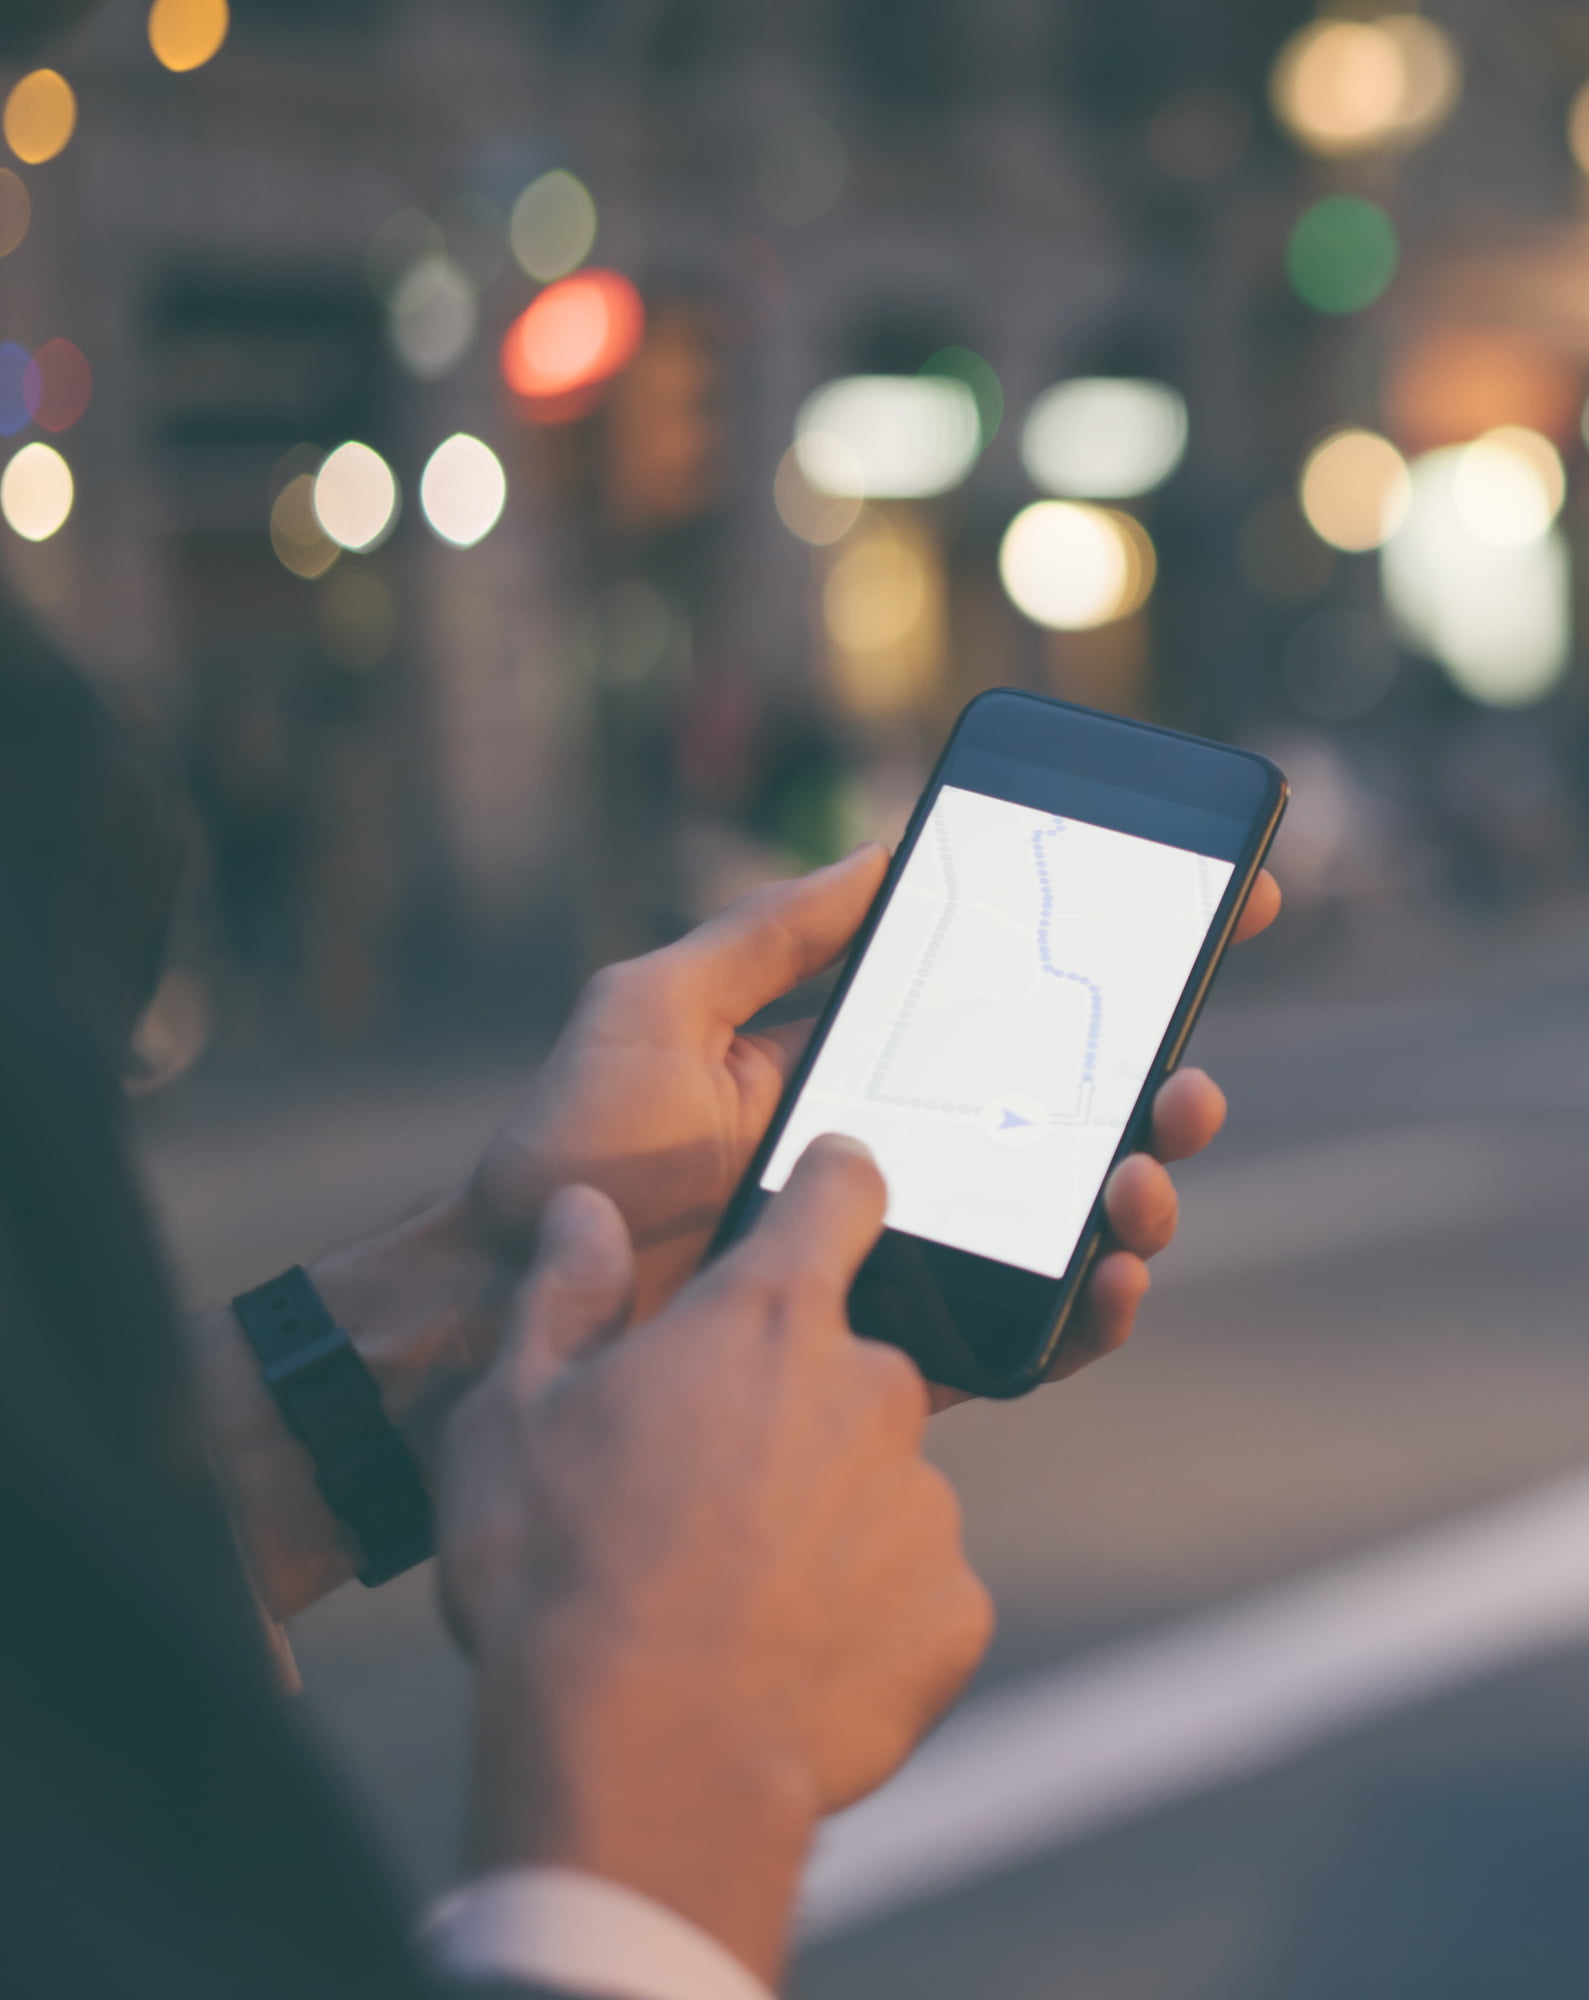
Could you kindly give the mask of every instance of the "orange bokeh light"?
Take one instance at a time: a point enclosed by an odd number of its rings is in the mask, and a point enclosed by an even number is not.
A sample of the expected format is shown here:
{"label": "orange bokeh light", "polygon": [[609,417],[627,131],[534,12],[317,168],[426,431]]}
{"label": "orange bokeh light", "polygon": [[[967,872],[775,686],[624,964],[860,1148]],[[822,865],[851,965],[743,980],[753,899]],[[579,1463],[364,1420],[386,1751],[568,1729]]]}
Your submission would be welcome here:
{"label": "orange bokeh light", "polygon": [[1537,431],[1561,445],[1575,437],[1582,398],[1579,372],[1573,360],[1500,329],[1443,324],[1417,337],[1392,359],[1384,397],[1387,426],[1404,450],[1419,453],[1468,442],[1497,427],[1520,426]]}
{"label": "orange bokeh light", "polygon": [[610,270],[588,268],[548,286],[509,328],[500,351],[503,374],[510,389],[530,405],[531,413],[542,421],[563,421],[582,415],[592,406],[591,394],[618,373],[636,353],[644,333],[645,315],[639,292],[629,278]]}

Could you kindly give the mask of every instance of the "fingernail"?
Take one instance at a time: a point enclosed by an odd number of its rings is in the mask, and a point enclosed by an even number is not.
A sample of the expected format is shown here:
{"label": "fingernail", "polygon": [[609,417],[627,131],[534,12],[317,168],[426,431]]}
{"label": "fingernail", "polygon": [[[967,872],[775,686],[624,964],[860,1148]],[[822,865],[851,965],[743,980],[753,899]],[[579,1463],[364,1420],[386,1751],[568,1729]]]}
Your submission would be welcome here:
{"label": "fingernail", "polygon": [[811,1143],[824,1149],[841,1152],[875,1166],[875,1157],[871,1149],[863,1142],[847,1134],[839,1133],[826,1133],[819,1136]]}

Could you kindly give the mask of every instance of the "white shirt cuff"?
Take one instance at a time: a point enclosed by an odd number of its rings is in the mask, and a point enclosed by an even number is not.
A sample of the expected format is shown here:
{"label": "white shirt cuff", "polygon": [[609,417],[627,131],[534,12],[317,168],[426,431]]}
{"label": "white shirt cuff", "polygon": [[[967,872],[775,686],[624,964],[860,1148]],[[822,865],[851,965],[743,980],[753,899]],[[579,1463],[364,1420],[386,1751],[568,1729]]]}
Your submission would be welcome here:
{"label": "white shirt cuff", "polygon": [[769,1990],[720,1944],[696,1926],[643,1894],[578,1870],[530,1867],[479,1877],[443,1899],[427,1917],[420,1939],[439,1969],[461,1977],[520,1979],[603,2000],[774,2000]]}

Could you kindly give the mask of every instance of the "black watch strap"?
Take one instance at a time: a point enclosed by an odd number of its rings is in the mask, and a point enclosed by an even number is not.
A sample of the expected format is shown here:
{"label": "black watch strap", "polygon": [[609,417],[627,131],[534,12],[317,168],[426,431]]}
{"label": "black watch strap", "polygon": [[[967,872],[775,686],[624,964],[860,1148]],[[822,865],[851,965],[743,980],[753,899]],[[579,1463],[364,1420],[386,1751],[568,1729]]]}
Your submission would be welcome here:
{"label": "black watch strap", "polygon": [[330,1509],[356,1535],[366,1561],[359,1580],[374,1588],[429,1557],[434,1547],[434,1510],[410,1450],[384,1413],[378,1386],[344,1330],[339,1328],[303,1268],[295,1267],[268,1283],[233,1300],[233,1309],[288,1425],[314,1458],[318,1485]]}

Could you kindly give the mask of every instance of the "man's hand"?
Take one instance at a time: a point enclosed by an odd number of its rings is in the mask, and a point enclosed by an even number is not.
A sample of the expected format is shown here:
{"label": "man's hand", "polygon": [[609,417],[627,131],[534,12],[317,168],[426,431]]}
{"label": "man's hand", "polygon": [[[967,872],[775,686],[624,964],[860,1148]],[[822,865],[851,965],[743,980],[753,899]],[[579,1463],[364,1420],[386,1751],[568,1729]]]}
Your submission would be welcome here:
{"label": "man's hand", "polygon": [[988,1596],[965,1562],[954,1494],[919,1452],[928,1402],[916,1368],[897,1351],[853,1338],[845,1318],[846,1291],[881,1228],[886,1192],[865,1150],[843,1139],[813,1146],[749,1239],[694,1281],[663,1315],[609,1344],[635,1282],[628,1238],[612,1202],[587,1187],[564,1190],[544,1218],[541,1253],[498,1361],[453,1419],[441,1497],[442,1590],[453,1625],[480,1668],[475,1858],[485,1867],[537,1862],[582,1868],[651,1895],[707,1929],[765,1978],[776,1976],[802,1857],[816,1819],[876,1787],[900,1764],[977,1665],[992,1627]]}
{"label": "man's hand", "polygon": [[[592,980],[524,1106],[490,1147],[474,1178],[469,1201],[488,1241],[529,1251],[546,1201],[558,1187],[577,1182],[599,1187],[617,1202],[635,1241],[636,1312],[643,1317],[655,1311],[694,1270],[776,1107],[781,1090],[809,1035],[809,1024],[757,1034],[742,1033],[743,1022],[834,962],[849,944],[880,887],[889,859],[875,844],[826,869],[757,891],[673,946],[602,972]],[[1068,1374],[1124,1342],[1148,1283],[1145,1260],[1166,1246],[1175,1231],[1175,1194],[1163,1165],[1207,1146],[1224,1122],[1224,1096],[1202,1072],[1188,1068],[1166,1083],[1155,1106],[1153,1157],[1139,1156],[1121,1166],[1109,1191],[1109,1217],[1119,1249],[1101,1261],[1056,1362],[1056,1374]],[[1238,936],[1255,936],[1278,914],[1279,890],[1266,874],[1255,888]]]}

